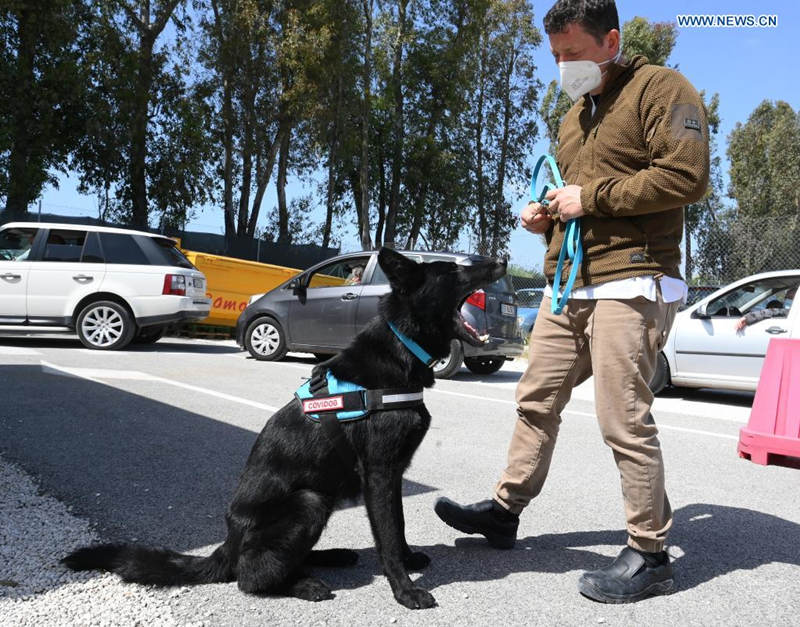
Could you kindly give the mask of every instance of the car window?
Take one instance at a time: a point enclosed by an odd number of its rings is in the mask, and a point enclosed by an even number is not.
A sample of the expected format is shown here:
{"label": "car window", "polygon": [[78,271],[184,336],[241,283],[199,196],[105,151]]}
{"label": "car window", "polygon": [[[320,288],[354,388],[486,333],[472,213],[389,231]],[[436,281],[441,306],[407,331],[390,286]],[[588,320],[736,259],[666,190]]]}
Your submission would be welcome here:
{"label": "car window", "polygon": [[189,261],[177,247],[175,242],[168,238],[140,236],[135,236],[135,239],[148,258],[152,265],[156,265],[173,266],[185,268],[194,268],[193,264]]}
{"label": "car window", "polygon": [[49,231],[42,260],[45,262],[79,262],[82,254],[83,248],[87,233],[81,230],[63,230],[53,229]]}
{"label": "car window", "polygon": [[143,251],[131,235],[115,233],[100,232],[100,238],[106,263],[113,264],[126,264],[149,265],[148,259]]}
{"label": "car window", "polygon": [[23,261],[27,259],[30,253],[37,229],[33,228],[13,228],[0,231],[0,260],[13,261]]}
{"label": "car window", "polygon": [[353,285],[360,284],[363,273],[369,260],[369,257],[340,260],[324,266],[311,275],[308,288],[314,288]]}
{"label": "car window", "polygon": [[710,301],[707,306],[707,313],[712,316],[729,317],[739,317],[753,311],[758,311],[767,308],[780,308],[789,307],[798,283],[798,277],[772,277],[745,284]]}
{"label": "car window", "polygon": [[103,263],[104,259],[97,232],[89,232],[85,241],[81,258],[81,262],[86,263]]}

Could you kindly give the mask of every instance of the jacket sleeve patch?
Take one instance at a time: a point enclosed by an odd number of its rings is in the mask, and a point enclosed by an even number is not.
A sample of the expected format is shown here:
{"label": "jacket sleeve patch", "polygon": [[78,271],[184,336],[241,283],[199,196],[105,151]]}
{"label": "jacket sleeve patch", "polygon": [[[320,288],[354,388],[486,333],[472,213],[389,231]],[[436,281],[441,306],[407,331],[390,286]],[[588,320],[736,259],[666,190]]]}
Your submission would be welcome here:
{"label": "jacket sleeve patch", "polygon": [[693,104],[684,103],[672,105],[671,118],[671,133],[673,138],[677,140],[688,139],[699,140],[703,140],[703,127],[701,114],[697,106]]}

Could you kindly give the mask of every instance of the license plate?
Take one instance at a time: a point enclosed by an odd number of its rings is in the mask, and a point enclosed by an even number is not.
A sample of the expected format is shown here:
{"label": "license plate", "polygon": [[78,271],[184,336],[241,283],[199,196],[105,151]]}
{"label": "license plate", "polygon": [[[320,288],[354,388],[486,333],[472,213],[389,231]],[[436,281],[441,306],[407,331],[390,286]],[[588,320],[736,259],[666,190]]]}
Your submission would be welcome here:
{"label": "license plate", "polygon": [[505,303],[501,303],[501,314],[504,315],[514,317],[516,314],[516,309],[514,305],[507,304]]}

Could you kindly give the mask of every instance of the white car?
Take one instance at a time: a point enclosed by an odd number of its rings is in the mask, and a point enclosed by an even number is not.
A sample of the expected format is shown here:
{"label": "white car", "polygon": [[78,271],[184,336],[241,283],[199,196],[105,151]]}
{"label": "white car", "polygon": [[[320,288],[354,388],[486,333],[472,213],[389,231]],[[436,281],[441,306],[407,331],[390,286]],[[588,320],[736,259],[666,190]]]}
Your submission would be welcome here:
{"label": "white car", "polygon": [[[650,386],[656,393],[668,385],[756,391],[768,344],[771,338],[800,338],[800,298],[794,295],[800,282],[800,269],[768,272],[747,277],[722,288],[677,314],[663,351],[659,355],[657,369]],[[743,315],[767,308],[789,309],[788,316],[766,318],[737,331],[737,324]]]}
{"label": "white car", "polygon": [[0,226],[0,326],[65,327],[76,331],[82,343],[89,348],[107,350],[120,349],[132,341],[147,343],[157,341],[168,325],[181,321],[208,317],[212,300],[206,296],[206,278],[186,258],[169,238],[141,231],[82,225],[28,222],[14,222]]}

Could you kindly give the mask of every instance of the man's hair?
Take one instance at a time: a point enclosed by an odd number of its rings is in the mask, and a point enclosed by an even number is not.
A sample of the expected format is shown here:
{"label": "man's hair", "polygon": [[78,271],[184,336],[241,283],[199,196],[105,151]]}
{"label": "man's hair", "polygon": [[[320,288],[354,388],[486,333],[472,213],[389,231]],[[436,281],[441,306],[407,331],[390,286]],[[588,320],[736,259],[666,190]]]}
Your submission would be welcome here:
{"label": "man's hair", "polygon": [[617,9],[614,0],[558,0],[545,15],[544,26],[546,34],[560,33],[566,30],[567,24],[576,23],[580,25],[601,45],[604,36],[613,29],[619,30],[619,21]]}

